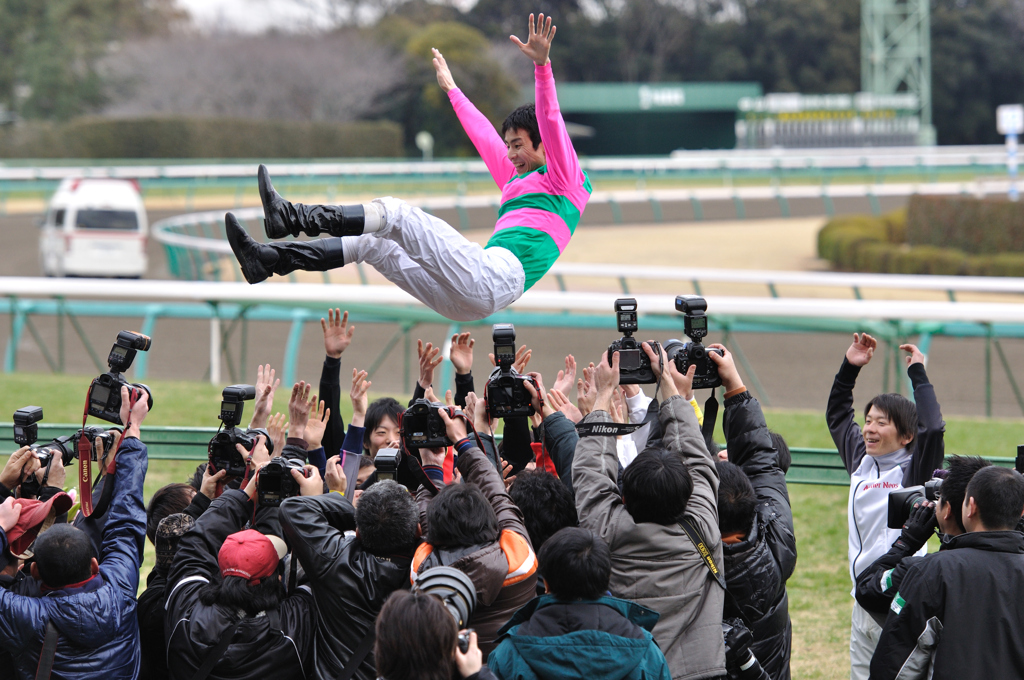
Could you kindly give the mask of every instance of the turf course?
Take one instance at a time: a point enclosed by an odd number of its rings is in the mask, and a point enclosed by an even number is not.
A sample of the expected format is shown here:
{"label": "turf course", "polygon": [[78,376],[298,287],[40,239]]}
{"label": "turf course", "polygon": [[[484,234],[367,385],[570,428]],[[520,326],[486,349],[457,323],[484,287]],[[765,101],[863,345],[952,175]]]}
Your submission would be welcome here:
{"label": "turf course", "polygon": [[[852,606],[846,556],[846,487],[790,485],[790,494],[794,512],[799,556],[795,575],[789,580],[790,608],[794,631],[792,664],[793,678],[826,679],[849,677],[848,654],[849,617]],[[7,421],[15,409],[30,404],[43,406],[46,423],[80,423],[85,391],[91,377],[41,374],[0,375],[0,420]],[[172,426],[215,426],[221,392],[208,384],[154,380],[149,382],[156,396],[155,407],[145,424]],[[1024,421],[947,418],[946,452],[1007,457],[1015,454],[1015,447],[1024,437]],[[768,425],[782,434],[791,446],[833,448],[822,412],[766,410]],[[146,502],[157,488],[171,482],[185,482],[195,469],[194,461],[150,461],[145,488]],[[154,562],[153,547],[147,542],[142,585]],[[286,412],[288,391],[278,389],[274,410]],[[351,412],[348,403],[341,404],[346,421]],[[74,466],[68,470],[69,481],[76,471]],[[1,466],[7,456],[0,456]]]}

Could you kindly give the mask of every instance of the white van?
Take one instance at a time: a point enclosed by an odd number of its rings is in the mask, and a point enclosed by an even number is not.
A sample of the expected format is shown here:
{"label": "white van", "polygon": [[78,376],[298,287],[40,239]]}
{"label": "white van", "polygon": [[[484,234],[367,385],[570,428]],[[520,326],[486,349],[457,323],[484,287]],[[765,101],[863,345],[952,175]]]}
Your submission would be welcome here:
{"label": "white van", "polygon": [[147,215],[136,182],[117,179],[64,179],[52,197],[40,230],[40,264],[45,276],[142,277],[147,268],[146,244],[148,231]]}

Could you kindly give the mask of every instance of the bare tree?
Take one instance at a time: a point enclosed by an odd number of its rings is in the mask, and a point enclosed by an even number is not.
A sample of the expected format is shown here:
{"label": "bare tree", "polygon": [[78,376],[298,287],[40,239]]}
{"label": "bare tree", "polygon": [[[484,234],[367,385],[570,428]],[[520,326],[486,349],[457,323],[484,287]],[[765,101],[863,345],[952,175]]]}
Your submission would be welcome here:
{"label": "bare tree", "polygon": [[154,115],[225,116],[257,119],[347,121],[375,115],[377,96],[395,88],[405,75],[401,60],[359,36],[354,30],[325,35],[206,36],[176,35],[128,43],[100,64],[108,86],[108,102],[103,115],[128,117]]}

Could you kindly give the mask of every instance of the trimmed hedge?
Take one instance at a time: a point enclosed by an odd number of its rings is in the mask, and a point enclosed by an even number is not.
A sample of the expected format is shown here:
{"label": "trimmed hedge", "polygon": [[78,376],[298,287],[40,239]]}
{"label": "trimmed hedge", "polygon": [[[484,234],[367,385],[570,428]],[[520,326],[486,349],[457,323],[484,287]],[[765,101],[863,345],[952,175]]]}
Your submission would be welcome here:
{"label": "trimmed hedge", "polygon": [[969,254],[988,255],[1011,252],[1024,252],[1024,204],[992,199],[980,199],[963,196],[956,197],[938,196],[912,196],[908,208],[906,242],[914,246],[925,245],[957,249]]}
{"label": "trimmed hedge", "polygon": [[906,241],[913,227],[903,210],[876,218],[869,216],[842,216],[829,221],[818,234],[818,255],[830,261],[835,269],[847,271],[911,274],[998,276],[1024,276],[1024,252],[1004,252],[997,254],[971,254],[956,248],[946,248],[933,245],[912,245]]}
{"label": "trimmed hedge", "polygon": [[116,119],[82,118],[60,125],[44,123],[27,123],[9,127],[0,133],[0,157],[13,158],[274,158],[403,157],[404,151],[401,126],[389,121],[335,123],[319,122],[264,121],[239,119],[167,118]]}

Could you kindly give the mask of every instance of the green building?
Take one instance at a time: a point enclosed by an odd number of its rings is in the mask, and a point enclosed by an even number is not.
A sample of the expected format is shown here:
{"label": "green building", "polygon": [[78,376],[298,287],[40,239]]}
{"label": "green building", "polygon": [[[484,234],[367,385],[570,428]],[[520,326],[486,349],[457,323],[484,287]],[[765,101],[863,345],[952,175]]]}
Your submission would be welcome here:
{"label": "green building", "polygon": [[[744,98],[762,96],[760,83],[745,82],[731,83],[664,83],[561,83],[557,85],[559,102],[577,152],[582,155],[666,155],[677,149],[732,149],[736,147],[736,123],[739,101]],[[532,87],[524,95],[524,101],[533,101]]]}

